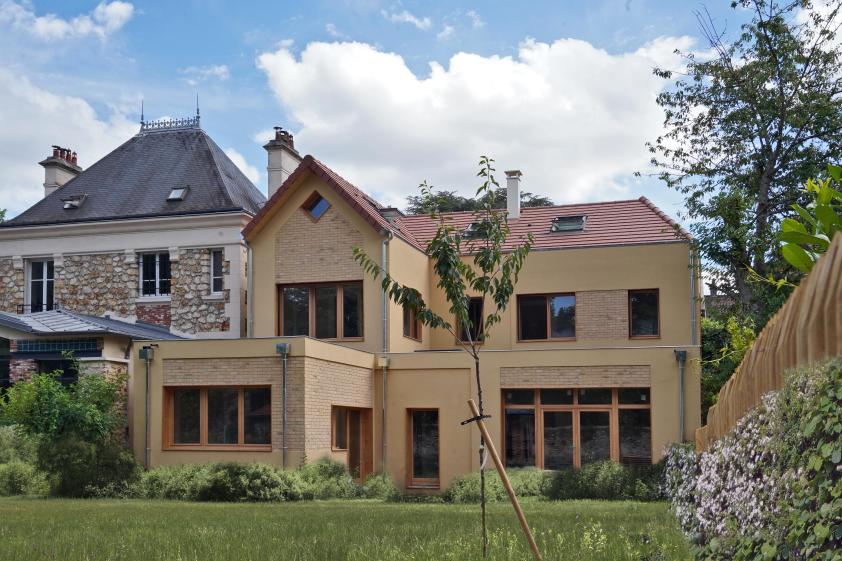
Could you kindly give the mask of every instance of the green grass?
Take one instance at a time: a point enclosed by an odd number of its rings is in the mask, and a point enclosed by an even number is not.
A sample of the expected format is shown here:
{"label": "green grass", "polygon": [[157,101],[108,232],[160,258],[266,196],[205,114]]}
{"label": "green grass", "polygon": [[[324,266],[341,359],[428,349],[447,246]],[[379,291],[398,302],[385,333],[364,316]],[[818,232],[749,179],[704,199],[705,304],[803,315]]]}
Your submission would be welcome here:
{"label": "green grass", "polygon": [[[270,505],[190,503],[155,501],[0,499],[0,557],[5,561],[141,561],[362,560],[479,560],[479,510],[478,505],[398,504],[369,501],[340,501],[274,504]],[[576,501],[560,502],[525,502],[526,513],[546,560],[626,560],[633,561],[690,559],[689,549],[664,503]],[[510,505],[496,503],[489,508],[491,559],[527,559],[531,557]]]}

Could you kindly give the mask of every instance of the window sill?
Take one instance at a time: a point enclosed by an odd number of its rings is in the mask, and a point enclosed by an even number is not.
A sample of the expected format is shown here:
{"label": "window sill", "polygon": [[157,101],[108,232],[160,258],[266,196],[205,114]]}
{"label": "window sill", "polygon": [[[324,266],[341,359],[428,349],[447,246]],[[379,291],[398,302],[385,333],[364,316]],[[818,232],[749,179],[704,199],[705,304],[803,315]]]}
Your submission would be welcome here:
{"label": "window sill", "polygon": [[631,340],[642,340],[661,339],[660,335],[630,335],[629,338]]}
{"label": "window sill", "polygon": [[227,299],[224,293],[210,293],[212,294],[204,295],[201,297],[203,301],[214,302],[223,302]]}
{"label": "window sill", "polygon": [[413,482],[412,481],[407,484],[407,489],[428,490],[436,490],[440,489],[440,484],[438,481],[422,482],[417,481]]}
{"label": "window sill", "polygon": [[183,445],[172,445],[161,448],[165,451],[194,451],[198,452],[207,451],[221,451],[244,452],[272,452],[272,445]]}
{"label": "window sill", "polygon": [[421,343],[422,341],[422,339],[421,338],[417,338],[405,335],[403,335],[403,338],[406,339],[416,342]]}
{"label": "window sill", "polygon": [[141,296],[136,298],[135,301],[138,304],[167,303],[171,302],[171,295],[162,295],[160,296]]}
{"label": "window sill", "polygon": [[576,342],[577,338],[575,337],[558,337],[560,338],[538,339],[517,339],[516,343],[545,343],[572,342]]}

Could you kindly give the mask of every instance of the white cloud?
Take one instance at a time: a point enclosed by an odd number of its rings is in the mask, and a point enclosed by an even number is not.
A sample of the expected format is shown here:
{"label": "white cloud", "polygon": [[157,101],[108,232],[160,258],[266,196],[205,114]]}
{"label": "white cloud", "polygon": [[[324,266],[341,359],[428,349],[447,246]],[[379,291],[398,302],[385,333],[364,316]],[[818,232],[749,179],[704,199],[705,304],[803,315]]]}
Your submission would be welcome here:
{"label": "white cloud", "polygon": [[428,17],[419,18],[406,10],[399,12],[388,12],[385,10],[381,10],[381,14],[385,18],[393,23],[406,23],[411,24],[420,30],[429,30],[432,24],[432,20]]}
{"label": "white cloud", "polygon": [[134,6],[130,3],[120,1],[102,2],[90,13],[67,19],[63,19],[53,14],[38,16],[30,8],[28,3],[19,3],[12,0],[4,0],[0,5],[0,23],[5,23],[19,30],[27,32],[40,39],[47,41],[53,41],[90,36],[95,36],[102,40],[123,27],[134,15]]}
{"label": "white cloud", "polygon": [[437,39],[442,40],[449,38],[453,34],[455,30],[453,26],[445,24],[443,27],[442,31],[437,34]]}
{"label": "white cloud", "polygon": [[630,53],[610,54],[582,40],[563,39],[550,44],[529,40],[521,44],[516,57],[484,56],[461,52],[454,55],[446,67],[432,62],[429,76],[416,77],[401,56],[360,43],[310,43],[298,57],[286,49],[262,54],[257,61],[286,114],[297,123],[296,143],[301,152],[315,155],[362,188],[389,204],[404,205],[406,196],[417,192],[417,184],[426,179],[436,186],[471,194],[477,185],[475,163],[482,154],[496,158],[499,178],[505,169],[520,168],[524,173],[524,189],[564,202],[638,196],[628,188],[637,185],[632,173],[647,166],[648,156],[644,143],[660,134],[664,117],[654,98],[668,83],[652,75],[652,66],[681,63],[673,49],[689,49],[694,44],[690,37],[659,38]]}
{"label": "white cloud", "polygon": [[138,132],[139,125],[117,111],[105,119],[101,119],[86,101],[77,97],[58,95],[34,85],[25,77],[0,69],[0,139],[0,165],[4,171],[0,178],[0,206],[9,210],[8,219],[29,207],[43,197],[44,170],[36,163],[49,155],[51,145],[57,144],[77,151],[80,165],[86,168]]}
{"label": "white cloud", "polygon": [[335,24],[331,22],[328,22],[325,27],[326,32],[331,36],[335,38],[345,38],[348,36],[340,32]]}
{"label": "white cloud", "polygon": [[466,11],[466,15],[469,19],[473,28],[479,28],[484,26],[485,22],[481,18],[479,14],[475,10],[471,10],[467,12]]}
{"label": "white cloud", "polygon": [[223,150],[231,160],[245,175],[249,180],[259,188],[261,187],[260,182],[261,175],[258,168],[248,163],[244,156],[239,152],[233,148],[227,148]]}
{"label": "white cloud", "polygon": [[227,65],[210,65],[201,67],[192,66],[187,68],[179,69],[179,73],[185,76],[185,82],[190,85],[194,86],[210,79],[216,79],[222,81],[230,79],[230,72]]}

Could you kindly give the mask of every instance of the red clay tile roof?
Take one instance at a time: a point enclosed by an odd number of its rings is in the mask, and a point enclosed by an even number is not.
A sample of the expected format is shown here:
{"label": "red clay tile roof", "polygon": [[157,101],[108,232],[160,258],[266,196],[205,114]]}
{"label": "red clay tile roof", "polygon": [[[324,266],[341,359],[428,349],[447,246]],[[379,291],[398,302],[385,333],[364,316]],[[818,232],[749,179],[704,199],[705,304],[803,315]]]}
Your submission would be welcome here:
{"label": "red clay tile roof", "polygon": [[[616,245],[659,243],[691,240],[690,235],[646,198],[642,196],[638,199],[529,208],[522,208],[520,218],[509,222],[510,232],[509,247],[525,239],[528,232],[534,233],[534,250]],[[402,226],[413,234],[419,243],[425,246],[436,232],[437,223],[425,215],[414,215],[401,218]],[[554,233],[550,231],[553,220],[558,217],[582,215],[587,216],[583,230]],[[461,230],[476,220],[471,212],[445,213],[446,219]]]}
{"label": "red clay tile roof", "polygon": [[[529,208],[523,208],[519,219],[510,221],[509,247],[521,242],[531,230],[535,239],[533,250],[601,246],[659,243],[691,240],[691,235],[643,196],[638,199]],[[391,222],[381,215],[382,206],[311,155],[307,155],[296,169],[243,230],[243,234],[246,238],[272,211],[286,192],[293,186],[302,175],[309,172],[321,178],[341,196],[368,222],[378,231],[390,231],[423,252],[435,233],[438,223],[426,215],[400,216]],[[552,233],[550,229],[554,218],[581,215],[587,216],[583,231]],[[473,212],[445,213],[446,220],[462,230],[475,221]]]}

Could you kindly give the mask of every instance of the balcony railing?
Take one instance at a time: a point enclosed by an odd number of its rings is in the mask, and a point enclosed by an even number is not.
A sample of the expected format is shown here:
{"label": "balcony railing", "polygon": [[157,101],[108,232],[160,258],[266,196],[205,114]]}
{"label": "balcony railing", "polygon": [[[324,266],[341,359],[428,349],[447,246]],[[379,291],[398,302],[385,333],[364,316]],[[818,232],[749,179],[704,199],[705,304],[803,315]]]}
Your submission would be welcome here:
{"label": "balcony railing", "polygon": [[55,309],[60,309],[60,306],[57,304],[50,305],[44,304],[22,304],[17,306],[17,314],[27,314],[40,312],[47,311]]}

